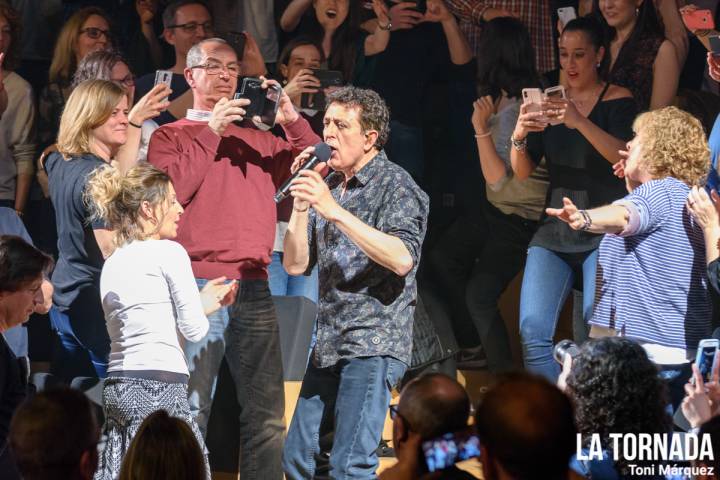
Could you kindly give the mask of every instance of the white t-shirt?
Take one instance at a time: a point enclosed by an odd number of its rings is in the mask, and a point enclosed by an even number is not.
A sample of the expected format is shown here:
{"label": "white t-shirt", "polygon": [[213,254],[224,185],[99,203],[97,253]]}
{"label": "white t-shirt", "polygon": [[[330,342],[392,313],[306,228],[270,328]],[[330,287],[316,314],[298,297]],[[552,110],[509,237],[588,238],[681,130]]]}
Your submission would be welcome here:
{"label": "white t-shirt", "polygon": [[192,271],[188,254],[180,244],[169,240],[135,241],[118,248],[106,261],[102,271],[100,285],[102,303],[111,344],[109,371],[157,370],[185,374],[189,373],[177,332],[188,340],[195,342],[201,340],[207,333],[209,325],[202,306],[198,289]]}

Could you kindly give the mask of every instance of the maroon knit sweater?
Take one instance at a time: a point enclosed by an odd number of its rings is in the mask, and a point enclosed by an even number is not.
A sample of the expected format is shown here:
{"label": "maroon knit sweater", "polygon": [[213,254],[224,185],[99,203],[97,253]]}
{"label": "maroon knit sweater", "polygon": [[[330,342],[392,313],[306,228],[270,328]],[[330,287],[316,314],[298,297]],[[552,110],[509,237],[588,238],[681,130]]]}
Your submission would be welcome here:
{"label": "maroon knit sweater", "polygon": [[276,209],[273,196],[277,188],[288,176],[293,158],[303,149],[320,141],[306,120],[301,118],[284,127],[288,141],[274,136],[270,133],[231,124],[220,138],[208,127],[207,122],[184,119],[162,126],[152,134],[148,152],[148,161],[170,175],[179,201],[185,210],[180,220],[177,240],[188,251],[195,277],[210,279],[225,275],[230,279],[265,279],[274,241],[276,218]]}

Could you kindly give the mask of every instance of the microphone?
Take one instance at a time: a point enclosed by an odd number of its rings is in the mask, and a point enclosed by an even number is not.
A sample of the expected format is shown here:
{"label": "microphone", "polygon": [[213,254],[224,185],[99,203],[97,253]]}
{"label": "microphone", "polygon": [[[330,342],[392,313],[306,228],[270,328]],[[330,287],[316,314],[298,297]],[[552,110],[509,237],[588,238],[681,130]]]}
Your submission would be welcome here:
{"label": "microphone", "polygon": [[279,203],[287,197],[290,193],[290,186],[292,181],[299,176],[300,170],[312,169],[319,164],[324,162],[328,162],[332,153],[330,146],[323,142],[322,142],[315,145],[315,150],[311,157],[292,175],[287,179],[274,196],[275,203]]}

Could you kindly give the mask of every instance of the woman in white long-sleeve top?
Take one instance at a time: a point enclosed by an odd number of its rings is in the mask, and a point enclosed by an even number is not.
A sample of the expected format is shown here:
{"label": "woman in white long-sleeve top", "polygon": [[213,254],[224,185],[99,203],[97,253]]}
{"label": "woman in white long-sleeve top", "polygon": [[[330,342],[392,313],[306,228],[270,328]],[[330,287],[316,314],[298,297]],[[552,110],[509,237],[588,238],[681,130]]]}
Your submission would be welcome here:
{"label": "woman in white long-sleeve top", "polygon": [[104,429],[108,439],[96,475],[97,479],[113,479],[117,477],[126,450],[144,418],[154,411],[161,409],[188,422],[195,433],[200,444],[204,447],[202,436],[190,412],[187,397],[188,368],[178,337],[178,332],[187,340],[198,341],[206,335],[209,325],[206,315],[231,301],[234,293],[234,283],[226,283],[223,277],[210,281],[199,293],[191,270],[189,257],[181,245],[173,241],[183,209],[177,201],[172,183],[167,175],[149,164],[143,163],[131,168],[125,176],[110,166],[99,169],[88,180],[86,196],[96,213],[114,232],[116,248],[103,267],[100,283],[101,298],[111,345],[108,376],[102,392],[106,419]]}

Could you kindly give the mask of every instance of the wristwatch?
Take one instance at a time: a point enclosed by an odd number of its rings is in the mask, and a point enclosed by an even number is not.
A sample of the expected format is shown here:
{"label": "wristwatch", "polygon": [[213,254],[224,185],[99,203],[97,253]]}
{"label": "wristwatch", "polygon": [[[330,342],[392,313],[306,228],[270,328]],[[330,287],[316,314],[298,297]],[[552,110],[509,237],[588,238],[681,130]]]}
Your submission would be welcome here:
{"label": "wristwatch", "polygon": [[381,30],[390,31],[392,27],[392,24],[390,20],[389,20],[387,24],[388,25],[383,26],[378,20],[378,25]]}

